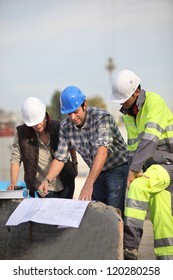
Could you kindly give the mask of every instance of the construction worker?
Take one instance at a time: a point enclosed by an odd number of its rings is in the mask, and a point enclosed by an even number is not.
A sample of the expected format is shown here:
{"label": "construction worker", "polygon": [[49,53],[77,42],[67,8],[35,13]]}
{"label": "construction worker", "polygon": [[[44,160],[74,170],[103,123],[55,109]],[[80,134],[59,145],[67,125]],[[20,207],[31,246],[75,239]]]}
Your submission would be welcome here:
{"label": "construction worker", "polygon": [[[46,175],[53,158],[53,152],[57,149],[59,133],[60,121],[56,120],[51,120],[49,114],[47,113],[45,104],[39,99],[35,97],[28,97],[24,102],[21,109],[22,117],[24,124],[17,127],[17,130],[12,147],[10,171],[11,181],[10,185],[8,187],[9,190],[14,190],[14,188],[17,184],[21,162],[23,162],[24,168],[24,179],[29,191],[30,196],[35,197],[38,187]],[[54,197],[55,198],[72,198],[73,196],[75,185],[75,178],[77,174],[76,163],[77,158],[75,150],[70,150],[72,163],[69,159],[69,155],[67,162],[59,176],[54,179],[49,186],[48,192],[46,196],[48,198]],[[36,195],[40,196],[39,191]]]}
{"label": "construction worker", "polygon": [[120,110],[123,114],[124,121],[127,131],[129,158],[128,188],[125,211],[124,226],[124,259],[135,260],[138,256],[138,250],[143,232],[143,226],[148,207],[150,211],[150,218],[153,224],[154,238],[154,251],[157,259],[173,259],[173,214],[172,210],[173,176],[173,114],[167,106],[161,96],[155,93],[146,91],[140,87],[140,79],[134,72],[125,69],[118,73],[113,81],[111,100],[122,105]]}
{"label": "construction worker", "polygon": [[96,200],[120,209],[123,216],[128,164],[127,166],[127,153],[126,144],[118,128],[112,115],[108,111],[94,107],[87,107],[86,96],[77,86],[69,86],[63,90],[60,97],[61,109],[61,114],[67,114],[66,118],[61,122],[59,142],[57,150],[54,155],[54,159],[48,172],[46,178],[39,187],[43,192],[47,192],[48,184],[60,172],[66,161],[69,149],[74,148],[79,153],[90,169],[89,174],[81,191],[79,198],[81,200]]}

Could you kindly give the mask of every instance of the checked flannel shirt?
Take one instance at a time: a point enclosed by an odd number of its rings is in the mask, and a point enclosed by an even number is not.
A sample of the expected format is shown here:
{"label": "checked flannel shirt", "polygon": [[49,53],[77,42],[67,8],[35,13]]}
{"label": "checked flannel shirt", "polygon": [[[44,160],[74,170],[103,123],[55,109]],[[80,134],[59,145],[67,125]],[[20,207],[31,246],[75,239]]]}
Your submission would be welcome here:
{"label": "checked flannel shirt", "polygon": [[79,153],[89,168],[91,168],[98,148],[101,146],[107,147],[108,151],[108,156],[102,171],[110,170],[112,168],[120,165],[127,162],[127,153],[126,144],[119,130],[114,118],[108,111],[95,107],[88,107],[86,121],[82,128],[78,128],[72,123],[68,117],[67,117],[61,122],[59,138],[58,148],[53,157],[65,163],[67,161],[70,149],[73,148]]}

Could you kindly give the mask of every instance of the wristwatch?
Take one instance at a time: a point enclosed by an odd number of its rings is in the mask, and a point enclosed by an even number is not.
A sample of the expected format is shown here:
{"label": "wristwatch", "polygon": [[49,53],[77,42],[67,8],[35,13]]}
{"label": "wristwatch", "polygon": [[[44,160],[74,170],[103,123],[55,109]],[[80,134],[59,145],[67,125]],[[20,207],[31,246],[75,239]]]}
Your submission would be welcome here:
{"label": "wristwatch", "polygon": [[44,179],[49,183],[47,184],[51,184],[51,181],[47,178]]}

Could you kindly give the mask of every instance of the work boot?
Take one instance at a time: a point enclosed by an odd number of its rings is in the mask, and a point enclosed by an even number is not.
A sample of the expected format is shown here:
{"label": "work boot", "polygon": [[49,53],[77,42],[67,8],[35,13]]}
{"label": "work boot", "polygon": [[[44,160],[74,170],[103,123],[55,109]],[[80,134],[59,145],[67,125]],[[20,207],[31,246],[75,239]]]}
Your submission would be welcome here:
{"label": "work boot", "polygon": [[133,248],[125,248],[124,251],[124,260],[137,260],[138,258],[138,250]]}

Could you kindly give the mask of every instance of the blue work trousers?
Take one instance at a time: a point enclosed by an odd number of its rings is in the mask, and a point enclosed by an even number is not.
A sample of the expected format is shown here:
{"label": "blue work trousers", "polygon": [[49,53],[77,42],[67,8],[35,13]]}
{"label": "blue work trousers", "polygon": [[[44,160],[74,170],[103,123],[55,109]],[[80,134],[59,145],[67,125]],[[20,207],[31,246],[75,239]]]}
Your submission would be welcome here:
{"label": "blue work trousers", "polygon": [[119,166],[113,168],[107,171],[102,171],[94,184],[94,187],[92,196],[92,200],[94,200],[102,202],[106,204],[120,209],[122,214],[122,218],[124,215],[124,207],[125,195],[127,183],[128,166],[126,163]]}

